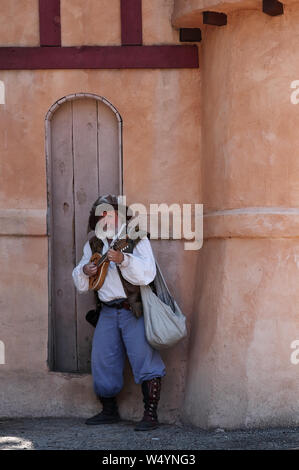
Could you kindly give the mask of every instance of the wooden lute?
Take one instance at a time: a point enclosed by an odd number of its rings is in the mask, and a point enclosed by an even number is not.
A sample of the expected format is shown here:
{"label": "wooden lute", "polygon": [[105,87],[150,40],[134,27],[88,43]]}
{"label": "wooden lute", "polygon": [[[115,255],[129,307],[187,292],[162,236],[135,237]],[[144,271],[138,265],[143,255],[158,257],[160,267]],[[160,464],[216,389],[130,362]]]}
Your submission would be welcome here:
{"label": "wooden lute", "polygon": [[[99,290],[102,286],[105,280],[106,275],[109,267],[110,260],[108,260],[108,253],[109,249],[108,249],[106,253],[102,255],[96,251],[91,257],[89,261],[94,263],[98,267],[97,272],[95,275],[89,277],[89,289],[95,291]],[[127,234],[126,237],[121,239],[116,239],[113,243],[109,248],[111,248],[115,250],[122,251],[129,246],[129,238]]]}

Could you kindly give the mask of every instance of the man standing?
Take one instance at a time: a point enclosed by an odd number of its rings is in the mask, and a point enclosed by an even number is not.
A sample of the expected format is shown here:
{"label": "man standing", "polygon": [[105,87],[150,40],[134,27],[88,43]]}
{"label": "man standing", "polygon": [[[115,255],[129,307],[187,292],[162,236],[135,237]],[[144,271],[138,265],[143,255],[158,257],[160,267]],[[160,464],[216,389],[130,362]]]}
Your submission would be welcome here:
{"label": "man standing", "polygon": [[[102,412],[88,419],[85,424],[99,424],[116,422],[120,420],[116,397],[123,387],[123,372],[126,352],[133,372],[135,383],[141,384],[144,406],[144,414],[142,420],[136,425],[135,430],[146,430],[158,427],[157,406],[160,398],[161,382],[161,377],[166,375],[164,363],[158,350],[154,349],[148,342],[146,337],[140,290],[140,285],[148,285],[153,281],[156,275],[156,265],[150,242],[147,237],[135,240],[131,240],[129,248],[121,252],[108,247],[114,240],[126,227],[126,222],[122,222],[121,229],[117,232],[119,212],[117,195],[104,195],[95,201],[90,212],[88,230],[95,230],[96,224],[101,218],[105,217],[107,231],[114,232],[113,239],[94,237],[85,243],[82,258],[71,274],[78,292],[87,292],[89,288],[89,277],[96,274],[97,268],[94,264],[89,262],[93,252],[97,251],[103,254],[107,252],[107,257],[110,262],[104,283],[97,293],[102,306],[94,334],[92,344],[91,362],[94,390],[103,405]],[[106,211],[105,215],[97,217],[95,213],[96,207],[101,204],[110,204],[112,210]]]}

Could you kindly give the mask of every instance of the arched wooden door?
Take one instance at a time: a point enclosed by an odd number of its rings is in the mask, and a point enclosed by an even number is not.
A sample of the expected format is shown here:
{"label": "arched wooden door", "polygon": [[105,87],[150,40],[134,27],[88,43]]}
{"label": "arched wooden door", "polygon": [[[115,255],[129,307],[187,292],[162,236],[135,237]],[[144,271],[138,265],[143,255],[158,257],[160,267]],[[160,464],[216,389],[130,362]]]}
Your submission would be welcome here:
{"label": "arched wooden door", "polygon": [[122,150],[121,141],[122,123],[119,115],[113,106],[104,99],[90,95],[81,94],[59,100],[49,111],[46,122],[48,201],[49,268],[49,356],[48,361],[50,370],[65,372],[90,372],[91,341],[94,329],[86,322],[85,313],[94,306],[94,292],[78,294],[72,281],[72,270],[81,258],[84,244],[87,239],[87,227],[89,212],[92,204],[101,193],[122,194]]}

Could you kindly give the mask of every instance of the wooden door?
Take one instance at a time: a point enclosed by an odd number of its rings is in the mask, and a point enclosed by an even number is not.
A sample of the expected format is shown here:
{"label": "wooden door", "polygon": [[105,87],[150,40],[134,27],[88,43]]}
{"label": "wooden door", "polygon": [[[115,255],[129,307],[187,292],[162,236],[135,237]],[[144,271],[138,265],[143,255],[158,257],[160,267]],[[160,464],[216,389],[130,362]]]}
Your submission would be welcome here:
{"label": "wooden door", "polygon": [[94,292],[78,294],[73,283],[72,271],[82,257],[84,244],[87,239],[87,226],[90,207],[99,195],[109,193],[122,194],[121,179],[120,120],[112,109],[101,100],[83,98],[64,102],[54,113],[49,124],[48,163],[49,218],[50,276],[51,293],[50,310],[50,369],[63,372],[90,372],[91,342],[94,328],[86,322],[85,315],[88,310],[94,307]]}

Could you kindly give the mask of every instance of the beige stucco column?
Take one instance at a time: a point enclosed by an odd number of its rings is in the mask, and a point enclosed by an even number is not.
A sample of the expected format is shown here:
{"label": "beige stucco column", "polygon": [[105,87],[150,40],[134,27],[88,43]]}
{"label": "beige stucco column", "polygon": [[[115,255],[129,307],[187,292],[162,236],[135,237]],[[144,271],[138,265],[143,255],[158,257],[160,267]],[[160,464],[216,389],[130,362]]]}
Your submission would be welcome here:
{"label": "beige stucco column", "polygon": [[[200,65],[202,80],[202,179],[204,211],[204,242],[199,257],[197,285],[195,298],[184,406],[185,420],[203,428],[289,425],[299,423],[299,364],[292,363],[292,342],[299,339],[299,207],[299,106],[291,102],[292,82],[299,79],[298,65],[299,57],[299,3],[286,4],[284,15],[273,17],[264,14],[255,1],[252,10],[239,9],[237,4],[246,2],[225,2],[235,4],[228,9],[221,8],[217,11],[227,12],[228,25],[221,27],[204,25],[202,29],[203,39],[200,48]],[[182,14],[176,9],[175,23],[177,27],[199,27],[199,3],[208,11],[208,2],[181,2]],[[194,22],[192,18],[191,3],[194,7]]]}

